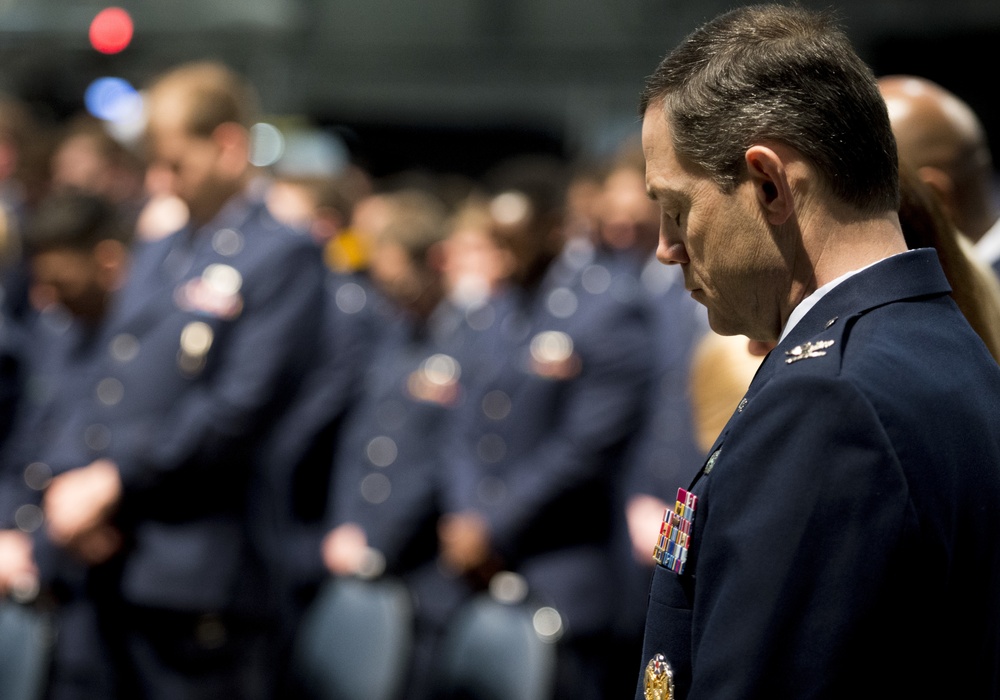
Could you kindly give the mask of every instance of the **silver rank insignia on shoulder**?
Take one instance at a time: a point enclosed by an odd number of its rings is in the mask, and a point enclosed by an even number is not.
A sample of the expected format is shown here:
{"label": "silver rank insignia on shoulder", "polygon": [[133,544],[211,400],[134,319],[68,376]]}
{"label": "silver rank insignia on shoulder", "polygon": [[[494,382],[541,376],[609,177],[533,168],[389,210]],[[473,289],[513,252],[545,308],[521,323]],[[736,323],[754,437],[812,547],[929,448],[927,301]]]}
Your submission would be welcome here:
{"label": "silver rank insignia on shoulder", "polygon": [[827,354],[825,350],[835,344],[835,340],[822,340],[815,342],[808,342],[794,347],[784,353],[787,355],[786,364],[791,364],[800,360],[825,356]]}
{"label": "silver rank insignia on shoulder", "polygon": [[646,667],[644,674],[644,700],[673,700],[674,694],[673,671],[662,654],[655,654]]}
{"label": "silver rank insignia on shoulder", "polygon": [[687,561],[695,509],[698,499],[696,495],[681,488],[678,491],[677,500],[673,510],[667,509],[665,513],[653,554],[653,560],[676,574],[681,574]]}

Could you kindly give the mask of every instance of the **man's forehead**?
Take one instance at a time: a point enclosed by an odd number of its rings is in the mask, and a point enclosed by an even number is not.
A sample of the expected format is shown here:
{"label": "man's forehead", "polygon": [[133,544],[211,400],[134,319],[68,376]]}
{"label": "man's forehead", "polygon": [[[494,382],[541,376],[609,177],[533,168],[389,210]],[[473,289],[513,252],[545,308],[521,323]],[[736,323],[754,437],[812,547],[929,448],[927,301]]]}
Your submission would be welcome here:
{"label": "man's forehead", "polygon": [[654,147],[659,145],[659,141],[668,135],[668,126],[665,109],[663,108],[662,103],[655,103],[647,108],[642,121],[642,131],[641,135],[643,151],[648,157],[650,150]]}
{"label": "man's forehead", "polygon": [[666,113],[661,104],[651,106],[646,112],[643,122],[642,134],[643,150],[646,162],[646,192],[653,198],[659,198],[681,187],[683,181],[690,176],[679,159],[675,151],[669,129],[669,125]]}

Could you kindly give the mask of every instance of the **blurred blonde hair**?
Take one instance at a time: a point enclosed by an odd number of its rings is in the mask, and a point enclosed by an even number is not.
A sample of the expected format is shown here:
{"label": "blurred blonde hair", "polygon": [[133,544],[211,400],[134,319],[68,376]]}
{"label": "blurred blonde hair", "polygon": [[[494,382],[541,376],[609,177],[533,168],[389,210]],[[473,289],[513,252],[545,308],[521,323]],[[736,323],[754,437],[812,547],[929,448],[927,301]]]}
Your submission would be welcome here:
{"label": "blurred blonde hair", "polygon": [[748,339],[744,336],[724,336],[708,331],[696,346],[692,359],[691,372],[691,397],[696,439],[701,450],[707,453],[736,409],[752,380],[763,358],[750,353]]}
{"label": "blurred blonde hair", "polygon": [[971,245],[952,223],[934,191],[921,180],[913,168],[901,161],[900,166],[901,204],[899,219],[909,248],[932,247],[937,251],[944,272],[952,288],[952,297],[969,323],[984,342],[994,358],[1000,361],[1000,283],[991,270],[976,260]]}

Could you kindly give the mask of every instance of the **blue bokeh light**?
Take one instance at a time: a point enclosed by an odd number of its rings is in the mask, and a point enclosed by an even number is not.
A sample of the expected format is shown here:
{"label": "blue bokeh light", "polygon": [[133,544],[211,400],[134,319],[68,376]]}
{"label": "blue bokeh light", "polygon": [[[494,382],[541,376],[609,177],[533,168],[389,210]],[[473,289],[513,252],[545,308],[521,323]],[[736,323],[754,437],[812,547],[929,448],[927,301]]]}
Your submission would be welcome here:
{"label": "blue bokeh light", "polygon": [[134,119],[136,115],[142,113],[142,98],[138,91],[125,79],[114,77],[102,77],[93,81],[87,88],[84,95],[85,106],[90,114],[102,120],[113,122],[126,122]]}

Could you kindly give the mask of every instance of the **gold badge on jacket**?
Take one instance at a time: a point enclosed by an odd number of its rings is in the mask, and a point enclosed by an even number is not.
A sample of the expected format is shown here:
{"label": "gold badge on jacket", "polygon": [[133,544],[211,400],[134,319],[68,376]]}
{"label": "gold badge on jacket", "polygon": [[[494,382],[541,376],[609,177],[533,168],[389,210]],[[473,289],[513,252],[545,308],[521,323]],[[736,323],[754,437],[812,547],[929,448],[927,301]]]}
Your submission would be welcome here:
{"label": "gold badge on jacket", "polygon": [[647,664],[644,675],[644,700],[673,700],[674,694],[673,671],[662,654],[656,654]]}

